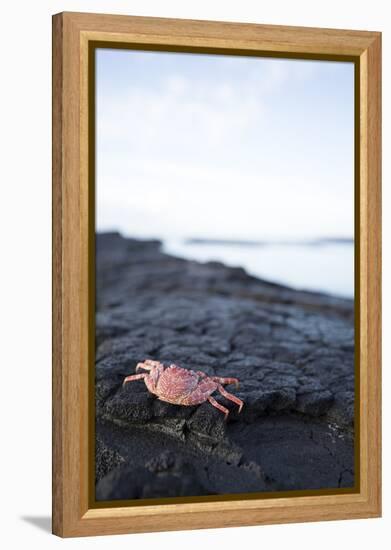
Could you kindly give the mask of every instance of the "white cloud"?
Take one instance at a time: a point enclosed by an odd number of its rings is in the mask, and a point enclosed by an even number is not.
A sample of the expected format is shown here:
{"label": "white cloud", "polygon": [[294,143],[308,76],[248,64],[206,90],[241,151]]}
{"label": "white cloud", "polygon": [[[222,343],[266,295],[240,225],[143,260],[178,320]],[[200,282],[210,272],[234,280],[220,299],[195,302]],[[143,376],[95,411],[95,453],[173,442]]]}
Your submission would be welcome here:
{"label": "white cloud", "polygon": [[[311,87],[318,91],[321,74],[319,63],[276,60],[260,63],[245,59],[219,58],[218,72],[196,70],[191,74],[183,63],[164,71],[157,65],[144,65],[150,81],[129,72],[129,78],[124,77],[125,64],[123,68],[121,86],[107,85],[103,64],[98,66],[97,125],[97,229],[117,228],[128,234],[140,236],[188,236],[249,238],[353,234],[352,147],[337,119],[331,125],[329,113],[321,113],[319,107],[330,108],[328,98],[312,98]],[[318,114],[316,120],[308,120],[300,113],[308,107]],[[308,104],[299,96],[293,110],[289,104],[298,92],[308,94]],[[334,92],[338,103],[338,88]],[[156,79],[151,72],[155,67]]]}

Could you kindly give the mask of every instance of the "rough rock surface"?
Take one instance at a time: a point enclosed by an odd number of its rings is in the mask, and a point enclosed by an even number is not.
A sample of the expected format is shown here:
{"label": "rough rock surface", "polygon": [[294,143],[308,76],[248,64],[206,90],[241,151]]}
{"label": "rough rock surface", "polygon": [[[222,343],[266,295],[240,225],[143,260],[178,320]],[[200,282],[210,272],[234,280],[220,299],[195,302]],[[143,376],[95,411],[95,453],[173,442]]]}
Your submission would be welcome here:
{"label": "rough rock surface", "polygon": [[[96,496],[98,500],[182,496],[346,487],[354,484],[354,318],[352,301],[320,294],[298,291],[251,277],[241,268],[232,268],[216,262],[200,263],[172,257],[162,252],[160,242],[126,239],[115,233],[97,234],[96,275]],[[232,376],[240,378],[240,389],[230,389],[246,403],[240,416],[234,404],[217,395],[217,399],[231,410],[228,421],[208,403],[195,407],[182,407],[162,402],[148,392],[142,380],[122,386],[123,377],[134,372],[136,364],[147,358],[203,371],[209,375]]]}

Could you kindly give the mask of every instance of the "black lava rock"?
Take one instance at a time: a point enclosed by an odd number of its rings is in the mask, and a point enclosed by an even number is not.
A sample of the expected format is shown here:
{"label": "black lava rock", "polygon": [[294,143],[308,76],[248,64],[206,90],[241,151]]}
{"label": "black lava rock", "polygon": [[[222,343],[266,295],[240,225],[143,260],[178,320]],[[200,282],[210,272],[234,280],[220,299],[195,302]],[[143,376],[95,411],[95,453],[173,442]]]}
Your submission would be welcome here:
{"label": "black lava rock", "polygon": [[[160,242],[121,238],[116,232],[96,235],[96,435],[97,499],[128,499],[328,487],[352,486],[354,481],[354,318],[352,301],[317,293],[298,291],[249,276],[243,269],[228,267],[218,262],[200,263],[170,256],[162,252]],[[227,386],[227,390],[245,401],[240,416],[237,405],[217,393],[213,396],[230,411],[228,419],[209,403],[188,407],[164,403],[149,393],[142,380],[122,385],[124,377],[135,372],[137,363],[148,358],[202,371],[208,375],[240,378],[240,387]]]}

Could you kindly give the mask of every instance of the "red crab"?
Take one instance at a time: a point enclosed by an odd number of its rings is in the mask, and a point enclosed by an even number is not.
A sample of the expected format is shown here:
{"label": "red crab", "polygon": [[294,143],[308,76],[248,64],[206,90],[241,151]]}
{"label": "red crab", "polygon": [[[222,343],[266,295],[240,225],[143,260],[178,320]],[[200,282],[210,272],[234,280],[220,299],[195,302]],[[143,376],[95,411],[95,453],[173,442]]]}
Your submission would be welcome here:
{"label": "red crab", "polygon": [[235,378],[223,378],[215,376],[210,377],[200,371],[194,371],[179,367],[173,364],[166,368],[161,362],[150,360],[145,361],[136,365],[136,373],[140,368],[150,372],[146,373],[136,374],[128,376],[123,380],[123,385],[130,381],[143,379],[149,391],[154,394],[161,400],[169,403],[187,406],[192,406],[208,401],[215,407],[224,413],[226,419],[229,413],[228,409],[217,402],[211,395],[214,391],[218,390],[223,396],[237,404],[240,412],[244,403],[237,397],[229,393],[224,389],[223,385],[234,384],[238,385],[239,381]]}

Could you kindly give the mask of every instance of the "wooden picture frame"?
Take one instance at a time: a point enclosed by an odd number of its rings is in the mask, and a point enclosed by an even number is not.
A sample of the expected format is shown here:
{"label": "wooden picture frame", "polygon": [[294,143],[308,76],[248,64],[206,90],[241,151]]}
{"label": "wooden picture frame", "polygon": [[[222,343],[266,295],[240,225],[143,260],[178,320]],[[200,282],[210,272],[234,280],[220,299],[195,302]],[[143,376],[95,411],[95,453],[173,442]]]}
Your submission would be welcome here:
{"label": "wooden picture frame", "polygon": [[[381,513],[381,180],[381,34],[377,32],[291,27],[78,13],[61,13],[53,17],[53,533],[62,537],[295,522],[378,517]],[[92,269],[94,258],[93,241],[90,237],[93,230],[94,167],[89,154],[90,140],[94,130],[90,116],[89,83],[91,76],[91,57],[94,46],[108,43],[143,49],[319,59],[337,59],[354,61],[356,74],[356,232],[356,275],[359,292],[356,314],[356,326],[359,331],[359,381],[356,386],[359,476],[353,492],[288,496],[270,495],[266,498],[110,507],[92,507],[89,483],[91,472],[91,391],[93,380],[90,369],[94,348],[90,311],[94,288]]]}

